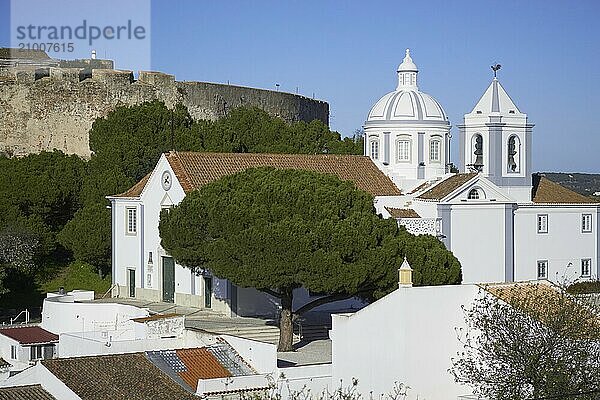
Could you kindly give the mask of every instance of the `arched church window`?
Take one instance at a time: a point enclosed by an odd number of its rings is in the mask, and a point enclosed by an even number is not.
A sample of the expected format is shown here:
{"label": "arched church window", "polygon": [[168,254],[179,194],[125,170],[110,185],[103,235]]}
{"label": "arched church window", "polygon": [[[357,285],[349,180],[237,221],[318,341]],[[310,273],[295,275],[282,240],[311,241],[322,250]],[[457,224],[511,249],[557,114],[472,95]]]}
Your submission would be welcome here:
{"label": "arched church window", "polygon": [[515,135],[509,137],[507,147],[507,158],[508,156],[507,165],[507,172],[512,173],[519,173],[520,149],[520,145],[518,137]]}
{"label": "arched church window", "polygon": [[482,171],[483,167],[483,138],[481,134],[477,134],[473,136],[472,149],[473,150],[472,157],[473,162],[472,163],[473,167],[478,171]]}
{"label": "arched church window", "polygon": [[373,160],[378,160],[379,154],[379,141],[376,139],[372,139],[370,142],[370,155]]}
{"label": "arched church window", "polygon": [[480,195],[479,190],[474,188],[475,189],[471,189],[468,194],[468,199],[473,200],[480,199]]}
{"label": "arched church window", "polygon": [[430,161],[431,162],[439,163],[441,160],[441,141],[439,138],[435,138],[430,141],[429,155]]}
{"label": "arched church window", "polygon": [[411,141],[409,137],[403,137],[397,140],[397,160],[400,162],[410,162],[411,158]]}

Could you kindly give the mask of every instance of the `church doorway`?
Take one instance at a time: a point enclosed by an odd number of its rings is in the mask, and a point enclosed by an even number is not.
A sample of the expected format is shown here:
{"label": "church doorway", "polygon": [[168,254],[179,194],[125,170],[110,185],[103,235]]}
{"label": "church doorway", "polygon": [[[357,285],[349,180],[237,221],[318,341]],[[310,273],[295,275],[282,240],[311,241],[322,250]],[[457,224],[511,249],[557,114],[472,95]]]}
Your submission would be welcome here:
{"label": "church doorway", "polygon": [[175,283],[175,265],[174,261],[172,257],[162,257],[162,293],[163,291],[162,300],[165,302],[174,303]]}

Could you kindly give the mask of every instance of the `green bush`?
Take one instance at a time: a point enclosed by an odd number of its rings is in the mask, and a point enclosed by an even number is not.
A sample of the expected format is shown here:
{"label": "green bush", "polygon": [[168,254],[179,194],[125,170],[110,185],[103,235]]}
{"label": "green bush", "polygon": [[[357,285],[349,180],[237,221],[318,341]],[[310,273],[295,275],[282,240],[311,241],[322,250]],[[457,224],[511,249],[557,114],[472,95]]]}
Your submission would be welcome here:
{"label": "green bush", "polygon": [[584,281],[580,282],[577,282],[570,285],[567,289],[568,293],[576,295],[579,294],[583,294],[600,293],[600,281]]}
{"label": "green bush", "polygon": [[96,268],[89,264],[76,261],[70,264],[60,272],[60,274],[54,278],[41,284],[42,293],[57,292],[62,286],[67,291],[78,289],[87,290],[93,290],[97,296],[102,296],[109,290],[112,282],[110,274],[101,279]]}

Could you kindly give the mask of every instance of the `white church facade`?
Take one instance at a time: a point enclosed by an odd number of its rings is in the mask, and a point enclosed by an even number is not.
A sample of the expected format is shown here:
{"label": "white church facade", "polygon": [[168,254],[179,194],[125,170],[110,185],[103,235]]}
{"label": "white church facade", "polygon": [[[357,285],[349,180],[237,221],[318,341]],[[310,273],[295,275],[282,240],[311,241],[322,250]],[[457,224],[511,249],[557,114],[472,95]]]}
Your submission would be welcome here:
{"label": "white church facade", "polygon": [[[600,236],[598,230],[600,205],[541,176],[532,174],[531,158],[533,125],[517,107],[495,77],[471,112],[465,115],[463,124],[459,125],[460,173],[450,173],[450,122],[440,103],[431,96],[420,91],[417,82],[418,69],[408,51],[398,70],[398,87],[375,103],[365,123],[364,156],[188,153],[171,152],[162,156],[152,172],[125,193],[109,197],[112,210],[112,257],[113,297],[128,297],[208,308],[230,315],[275,315],[278,305],[275,299],[251,289],[237,288],[228,281],[215,278],[207,271],[199,276],[177,263],[161,248],[158,227],[161,210],[180,203],[188,192],[223,176],[258,166],[304,169],[337,175],[373,195],[376,211],[387,218],[395,218],[412,233],[436,235],[461,262],[463,283],[507,282],[542,279],[559,280],[594,279],[600,276]],[[301,289],[295,296],[295,307],[304,304],[312,298]]]}
{"label": "white church facade", "polygon": [[385,209],[385,216],[394,217],[414,234],[428,233],[439,237],[461,262],[464,283],[505,282],[544,279],[568,281],[593,279],[599,277],[599,257],[600,239],[597,224],[600,213],[600,205],[541,176],[532,174],[532,125],[511,99],[496,77],[492,81],[471,112],[465,115],[459,130],[460,174],[449,173],[449,122],[440,104],[430,96],[418,90],[417,81],[418,70],[408,51],[398,70],[398,88],[375,103],[365,124],[365,154],[401,189],[403,196],[399,204]]}
{"label": "white church facade", "polygon": [[[317,172],[337,175],[340,179],[353,181],[357,187],[373,195],[376,202],[383,204],[395,204],[401,196],[401,192],[386,175],[381,172],[369,158],[362,156],[344,155],[258,154],[172,152],[162,155],[153,171],[126,192],[109,197],[112,211],[112,261],[113,297],[128,297],[152,301],[160,301],[195,307],[211,309],[224,315],[239,316],[278,316],[279,305],[277,299],[253,289],[237,287],[227,280],[215,278],[209,270],[198,274],[179,264],[162,248],[158,229],[161,211],[180,203],[189,192],[221,177],[253,167],[266,166],[285,169],[305,169]],[[295,289],[294,294],[294,305],[295,309],[320,296],[311,296],[305,289]],[[354,300],[320,306],[319,310],[336,309],[349,309],[361,307],[364,303]]]}

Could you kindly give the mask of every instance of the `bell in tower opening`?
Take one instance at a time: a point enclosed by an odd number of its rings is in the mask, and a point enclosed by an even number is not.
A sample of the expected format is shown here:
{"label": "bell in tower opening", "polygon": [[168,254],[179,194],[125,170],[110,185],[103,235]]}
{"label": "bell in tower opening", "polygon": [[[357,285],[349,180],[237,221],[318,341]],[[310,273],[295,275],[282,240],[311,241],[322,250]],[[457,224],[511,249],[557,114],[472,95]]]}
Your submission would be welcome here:
{"label": "bell in tower opening", "polygon": [[508,163],[507,161],[508,172],[517,172],[517,164],[515,160],[515,157],[517,153],[516,146],[516,140],[515,136],[511,136],[508,141]]}
{"label": "bell in tower opening", "polygon": [[477,171],[481,172],[483,169],[483,139],[481,135],[477,134],[475,137],[474,149],[474,153],[475,159],[473,164],[473,168]]}

